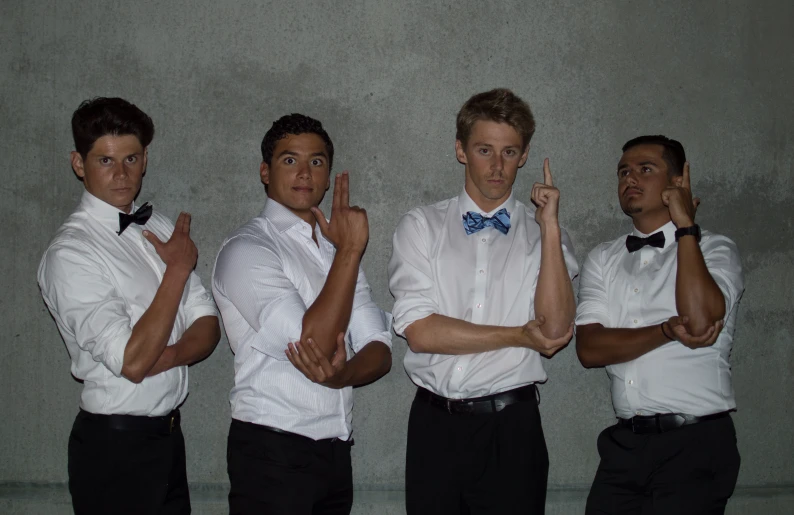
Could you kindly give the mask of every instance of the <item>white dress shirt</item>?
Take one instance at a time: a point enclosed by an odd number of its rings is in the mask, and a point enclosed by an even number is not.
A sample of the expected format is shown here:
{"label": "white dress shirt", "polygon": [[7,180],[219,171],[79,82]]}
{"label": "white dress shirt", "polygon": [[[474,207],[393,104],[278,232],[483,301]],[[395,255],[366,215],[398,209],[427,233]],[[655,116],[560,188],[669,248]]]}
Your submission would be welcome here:
{"label": "white dress shirt", "polygon": [[[512,194],[504,204],[488,213],[483,213],[464,190],[458,197],[411,210],[400,219],[393,238],[393,252],[389,264],[390,289],[396,300],[393,308],[395,331],[402,336],[409,324],[435,313],[477,324],[504,326],[521,326],[535,318],[534,299],[541,259],[541,230],[534,218],[535,209],[514,199]],[[459,399],[484,396],[547,380],[539,353],[531,349],[509,347],[497,350],[467,355],[452,355],[406,352],[405,369],[414,383],[443,397]],[[502,207],[510,214],[511,227],[506,236],[491,226],[467,236],[461,217],[470,210],[490,217]],[[568,234],[562,230],[562,247],[566,266],[572,279],[579,271]]]}
{"label": "white dress shirt", "polygon": [[[348,439],[351,433],[352,388],[333,389],[311,382],[286,359],[287,343],[300,341],[303,316],[322,290],[335,254],[335,247],[322,236],[318,224],[315,232],[318,243],[313,242],[311,226],[276,201],[269,199],[261,213],[230,235],[224,242],[218,254],[213,275],[213,291],[221,313],[231,348],[235,355],[235,376],[230,398],[233,419],[273,427],[316,439],[335,438]],[[391,334],[386,314],[374,304],[363,270],[359,269],[350,321],[347,331],[348,359],[352,357],[351,347],[356,353],[371,341],[379,341],[391,347]]]}
{"label": "white dress shirt", "polygon": [[[142,234],[143,226],[163,241],[167,241],[173,231],[173,223],[155,211],[144,226],[132,224],[119,236],[119,210],[85,191],[75,211],[58,230],[43,256],[38,271],[38,281],[44,300],[57,324],[72,360],[71,373],[84,382],[80,405],[83,410],[98,414],[126,414],[144,416],[163,416],[179,406],[187,396],[187,366],[176,367],[135,384],[121,375],[125,349],[133,327],[149,307],[160,285],[166,266]],[[198,317],[218,315],[211,296],[195,273],[191,273],[180,303],[168,344],[173,346]]]}
{"label": "white dress shirt", "polygon": [[[738,303],[744,289],[740,257],[735,244],[727,237],[703,231],[700,246],[707,268],[725,298],[725,325],[713,346],[693,350],[676,341],[667,343],[631,361],[605,367],[610,378],[613,404],[617,416],[621,418],[660,413],[680,413],[702,416],[732,409],[736,406],[733,392],[729,359],[732,345]],[[677,314],[675,296],[677,265],[677,244],[674,235],[676,228],[671,221],[660,229],[666,237],[663,249],[647,246],[631,254],[625,247],[626,236],[601,244],[590,252],[582,269],[576,322],[577,326],[598,323],[607,328],[638,328],[660,324]],[[635,229],[632,234],[641,237],[648,237]]]}

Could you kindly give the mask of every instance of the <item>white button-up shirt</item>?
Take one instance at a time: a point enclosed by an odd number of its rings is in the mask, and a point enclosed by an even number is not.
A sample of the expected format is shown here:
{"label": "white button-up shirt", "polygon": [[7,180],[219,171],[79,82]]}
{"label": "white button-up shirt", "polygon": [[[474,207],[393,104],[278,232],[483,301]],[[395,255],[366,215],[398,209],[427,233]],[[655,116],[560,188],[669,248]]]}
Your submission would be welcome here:
{"label": "white button-up shirt", "polygon": [[[410,324],[434,313],[478,324],[502,326],[521,326],[535,318],[534,299],[541,259],[541,230],[534,218],[535,209],[514,199],[512,194],[504,204],[488,213],[483,213],[464,190],[458,197],[411,210],[401,218],[393,237],[393,253],[389,263],[390,289],[395,298],[393,310],[395,331],[402,336]],[[414,383],[443,397],[460,399],[484,396],[547,380],[539,353],[531,349],[510,347],[492,351],[465,355],[453,355],[406,352],[405,369]],[[491,226],[467,236],[462,220],[464,214],[472,210],[489,217],[503,207],[510,213],[511,228],[506,235]],[[562,246],[565,262],[571,279],[579,272],[568,234],[562,230]]]}
{"label": "white button-up shirt", "polygon": [[[125,349],[133,327],[149,307],[160,285],[166,266],[142,234],[144,227],[163,241],[169,240],[174,227],[171,221],[155,211],[144,226],[132,224],[119,236],[119,210],[85,191],[77,209],[58,230],[42,258],[38,271],[38,281],[44,300],[57,324],[72,360],[71,373],[84,382],[80,405],[83,410],[98,414],[126,414],[144,416],[161,416],[167,414],[183,402],[188,392],[188,371],[186,366],[176,367],[135,384],[121,376]],[[198,276],[192,272],[180,303],[168,344],[173,346],[198,317],[218,315],[209,292],[204,289]]]}
{"label": "white button-up shirt", "polygon": [[[274,427],[315,439],[334,438],[348,439],[352,430],[352,388],[333,389],[311,382],[286,359],[287,343],[300,341],[303,316],[322,290],[335,254],[335,248],[316,227],[317,244],[313,241],[311,226],[274,200],[268,199],[261,213],[230,235],[224,242],[218,254],[213,275],[213,289],[235,359],[235,376],[230,398],[233,419]],[[387,316],[371,299],[370,289],[363,272],[359,269],[351,317],[346,335],[348,358],[352,357],[351,348],[356,352],[372,341],[379,341],[391,347],[390,325]]]}
{"label": "white button-up shirt", "polygon": [[[735,244],[727,237],[703,231],[700,246],[707,268],[725,298],[725,325],[713,346],[693,350],[678,342],[669,342],[631,361],[605,367],[610,378],[613,404],[617,416],[623,418],[660,413],[680,413],[702,416],[732,409],[736,407],[731,380],[729,357],[733,341],[737,308],[744,288],[740,258]],[[626,236],[601,244],[590,252],[582,269],[576,325],[599,323],[607,328],[638,328],[660,324],[677,314],[675,296],[677,265],[677,246],[674,235],[676,227],[671,221],[659,229],[665,234],[664,248],[646,246],[631,254],[625,247]],[[632,234],[641,237],[648,237],[635,229]]]}

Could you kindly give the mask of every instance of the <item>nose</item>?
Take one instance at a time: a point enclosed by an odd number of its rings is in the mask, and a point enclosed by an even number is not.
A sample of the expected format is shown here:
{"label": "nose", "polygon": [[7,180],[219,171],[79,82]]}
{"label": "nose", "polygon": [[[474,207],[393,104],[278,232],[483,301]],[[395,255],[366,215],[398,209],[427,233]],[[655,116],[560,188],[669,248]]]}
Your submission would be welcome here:
{"label": "nose", "polygon": [[123,163],[119,163],[114,167],[113,174],[113,178],[116,180],[125,180],[128,176],[128,172],[126,168]]}
{"label": "nose", "polygon": [[493,171],[499,171],[503,170],[503,156],[500,154],[495,154],[493,158],[491,163],[491,167]]}
{"label": "nose", "polygon": [[309,166],[305,163],[301,163],[298,168],[297,175],[297,177],[302,178],[310,177],[310,171]]}

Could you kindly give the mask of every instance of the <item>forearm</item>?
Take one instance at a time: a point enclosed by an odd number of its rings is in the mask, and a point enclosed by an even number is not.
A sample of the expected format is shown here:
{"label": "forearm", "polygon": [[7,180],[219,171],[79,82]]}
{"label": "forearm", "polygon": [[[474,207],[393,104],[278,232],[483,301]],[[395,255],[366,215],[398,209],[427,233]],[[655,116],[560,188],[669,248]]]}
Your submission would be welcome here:
{"label": "forearm", "polygon": [[534,300],[535,318],[539,319],[541,315],[545,318],[545,322],[541,327],[542,333],[548,338],[559,338],[567,332],[574,319],[576,308],[572,286],[566,266],[561,244],[561,231],[558,225],[551,227],[541,227],[541,262]]}
{"label": "forearm", "polygon": [[391,351],[387,345],[379,341],[372,341],[366,345],[352,358],[346,363],[346,376],[344,382],[344,386],[356,386],[370,383],[378,379],[384,375],[390,370],[392,361]]}
{"label": "forearm", "polygon": [[576,348],[579,359],[585,368],[600,367],[622,363],[635,359],[657,348],[671,340],[663,334],[661,325],[656,325],[640,328],[606,328],[599,324],[589,324],[577,327],[576,338]]}
{"label": "forearm", "polygon": [[456,355],[484,352],[517,345],[520,339],[521,327],[507,327],[483,325],[476,324],[438,314],[433,314],[425,318],[415,321],[406,328],[405,333],[409,346],[413,352]]}
{"label": "forearm", "polygon": [[198,319],[188,328],[180,339],[173,345],[165,347],[161,355],[146,376],[153,376],[176,367],[191,365],[204,359],[212,353],[220,338],[220,330],[218,318],[214,316],[206,316]]}
{"label": "forearm", "polygon": [[676,280],[676,308],[679,316],[688,318],[687,329],[694,336],[699,336],[703,334],[716,322],[723,319],[725,315],[725,301],[721,291],[709,272],[697,241],[693,236],[687,236],[680,239],[678,243],[677,258],[678,262]]}
{"label": "forearm", "polygon": [[143,380],[161,356],[170,336],[189,273],[182,270],[166,268],[162,281],[151,304],[134,326],[129,340],[125,348],[122,375],[133,382],[138,383]]}
{"label": "forearm", "polygon": [[310,337],[316,342],[323,353],[330,358],[336,349],[336,336],[341,332],[346,332],[351,314],[356,283],[361,256],[360,252],[342,250],[336,253],[324,285],[319,295],[303,316],[302,325],[301,341],[307,341]]}

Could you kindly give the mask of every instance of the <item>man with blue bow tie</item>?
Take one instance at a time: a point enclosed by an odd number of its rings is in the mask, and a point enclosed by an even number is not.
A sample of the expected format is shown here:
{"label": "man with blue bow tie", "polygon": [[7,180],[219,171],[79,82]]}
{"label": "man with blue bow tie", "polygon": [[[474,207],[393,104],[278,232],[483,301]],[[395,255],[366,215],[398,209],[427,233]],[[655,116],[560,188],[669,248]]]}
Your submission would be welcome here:
{"label": "man with blue bow tie", "polygon": [[512,189],[518,170],[526,162],[535,124],[528,105],[508,89],[497,89],[472,96],[457,115],[456,158],[465,168],[465,186],[459,196],[415,209],[402,216],[395,233],[389,269],[391,290],[394,296],[394,330],[409,341],[404,367],[418,388],[409,420],[406,466],[406,502],[408,514],[511,513],[544,513],[548,467],[548,456],[539,413],[537,384],[547,380],[540,355],[551,356],[569,342],[576,308],[571,282],[579,270],[569,238],[558,222],[559,190],[554,187],[548,161],[544,161],[544,182],[533,185],[530,206],[513,197]]}

